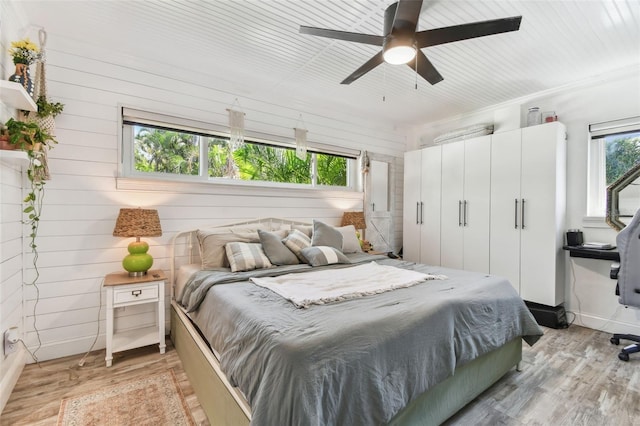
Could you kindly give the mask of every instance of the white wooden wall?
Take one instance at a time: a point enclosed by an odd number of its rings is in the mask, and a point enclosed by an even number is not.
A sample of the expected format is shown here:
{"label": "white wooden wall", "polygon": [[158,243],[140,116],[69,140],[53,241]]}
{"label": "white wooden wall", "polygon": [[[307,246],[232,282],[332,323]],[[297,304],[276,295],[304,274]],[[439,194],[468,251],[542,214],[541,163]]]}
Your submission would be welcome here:
{"label": "white wooden wall", "polygon": [[[22,254],[22,190],[25,180],[22,170],[24,163],[0,157],[0,412],[4,406],[24,366],[26,351],[18,344],[18,350],[11,354],[4,354],[2,341],[4,331],[12,327],[18,327],[20,334],[23,329],[23,299],[22,276],[23,259]],[[0,78],[7,79],[15,70],[7,52],[11,40],[19,31],[21,19],[16,14],[11,3],[0,2],[0,57]],[[16,111],[0,103],[0,120],[3,124],[8,118],[15,115]]]}
{"label": "white wooden wall", "polygon": [[[101,283],[105,274],[120,270],[129,240],[111,236],[119,209],[123,207],[150,207],[158,209],[163,229],[162,237],[148,239],[155,261],[154,268],[168,269],[168,245],[175,232],[208,224],[221,224],[247,218],[277,216],[303,220],[318,218],[337,224],[344,210],[362,210],[362,194],[355,192],[263,189],[259,188],[208,186],[205,194],[198,188],[148,186],[136,181],[116,179],[118,164],[118,104],[223,124],[227,122],[226,110],[237,97],[246,115],[246,126],[253,131],[293,138],[293,127],[302,113],[311,141],[365,150],[398,157],[397,182],[402,182],[402,154],[405,149],[405,136],[390,125],[344,117],[330,117],[324,105],[322,110],[298,110],[236,95],[231,89],[218,86],[196,70],[172,68],[160,60],[152,64],[118,54],[116,45],[113,51],[101,51],[87,43],[61,38],[49,32],[47,47],[47,70],[50,99],[66,104],[64,113],[57,118],[57,137],[60,143],[50,153],[51,180],[46,185],[47,192],[39,235],[40,295],[36,319],[43,346],[37,354],[41,360],[82,353],[88,350],[98,331],[98,314],[100,310],[100,327],[97,348],[104,347],[105,303]],[[25,288],[24,305],[27,345],[33,349],[37,342],[32,315],[36,297],[34,288]],[[118,313],[123,319],[115,325],[124,328],[152,321],[153,313],[143,306]],[[25,279],[33,275],[28,254],[24,259]],[[397,219],[396,241],[401,241],[401,220]],[[396,203],[396,217],[401,218],[402,197]],[[37,33],[29,36],[37,40]]]}

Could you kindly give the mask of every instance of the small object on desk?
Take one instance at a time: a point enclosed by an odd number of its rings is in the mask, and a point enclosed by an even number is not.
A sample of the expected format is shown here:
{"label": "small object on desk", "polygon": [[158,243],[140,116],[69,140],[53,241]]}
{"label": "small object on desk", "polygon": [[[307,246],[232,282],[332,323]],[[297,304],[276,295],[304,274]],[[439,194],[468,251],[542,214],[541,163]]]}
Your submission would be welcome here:
{"label": "small object on desk", "polygon": [[582,246],[585,248],[590,248],[603,250],[607,250],[615,248],[614,246],[608,243],[594,242],[585,242]]}

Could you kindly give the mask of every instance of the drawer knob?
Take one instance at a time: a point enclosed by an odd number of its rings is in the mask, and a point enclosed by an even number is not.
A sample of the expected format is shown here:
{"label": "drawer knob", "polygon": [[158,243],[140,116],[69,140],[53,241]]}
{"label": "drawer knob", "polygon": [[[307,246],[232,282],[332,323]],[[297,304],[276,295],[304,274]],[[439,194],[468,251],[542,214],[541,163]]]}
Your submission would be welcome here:
{"label": "drawer knob", "polygon": [[138,297],[142,292],[142,290],[135,290],[131,292],[132,295],[136,297]]}

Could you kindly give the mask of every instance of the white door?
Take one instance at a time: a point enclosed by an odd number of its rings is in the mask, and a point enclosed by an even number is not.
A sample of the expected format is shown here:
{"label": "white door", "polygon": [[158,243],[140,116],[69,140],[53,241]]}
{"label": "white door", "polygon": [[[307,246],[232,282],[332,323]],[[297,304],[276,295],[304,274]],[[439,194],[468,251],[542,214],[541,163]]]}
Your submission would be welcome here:
{"label": "white door", "polygon": [[464,269],[463,258],[463,208],[464,194],[463,190],[464,180],[464,141],[442,144],[442,193],[441,216],[441,266],[457,269]]}
{"label": "white door", "polygon": [[522,175],[521,192],[523,221],[521,229],[521,297],[525,300],[550,306],[555,306],[563,302],[563,284],[558,263],[564,257],[558,235],[562,234],[565,212],[564,141],[560,136],[560,129],[565,128],[559,123],[551,123],[522,129]]}
{"label": "white door", "polygon": [[464,193],[462,210],[463,228],[463,270],[489,273],[490,184],[491,148],[491,136],[484,136],[465,141],[464,164]]}
{"label": "white door", "polygon": [[490,246],[490,274],[506,277],[520,294],[520,228],[521,224],[520,209],[521,198],[520,193],[521,149],[521,129],[512,131],[494,134],[491,143],[491,185]]}
{"label": "white door", "polygon": [[441,229],[441,211],[440,207],[441,199],[441,175],[442,165],[441,160],[442,146],[432,146],[422,150],[422,171],[421,194],[420,217],[421,229],[420,239],[421,243],[420,252],[421,253],[420,262],[431,265],[440,265],[441,259],[440,255]]}
{"label": "white door", "polygon": [[405,152],[404,159],[404,165],[403,224],[403,258],[409,261],[420,262],[420,221],[421,183],[421,151]]}

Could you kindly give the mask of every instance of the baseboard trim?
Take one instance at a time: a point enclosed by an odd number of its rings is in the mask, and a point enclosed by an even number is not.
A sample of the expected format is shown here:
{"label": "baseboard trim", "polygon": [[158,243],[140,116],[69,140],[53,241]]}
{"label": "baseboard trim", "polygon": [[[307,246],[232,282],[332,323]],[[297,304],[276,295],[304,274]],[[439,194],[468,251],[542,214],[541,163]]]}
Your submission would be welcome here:
{"label": "baseboard trim", "polygon": [[578,325],[601,331],[608,333],[617,333],[636,334],[640,335],[640,325],[611,318],[603,318],[581,313],[568,312],[568,320],[571,321],[571,314],[575,314],[576,318],[573,322],[574,325]]}
{"label": "baseboard trim", "polygon": [[22,345],[18,345],[18,350],[14,353],[9,355],[2,363],[2,375],[0,379],[0,412],[2,412],[24,368],[26,361],[26,351]]}

